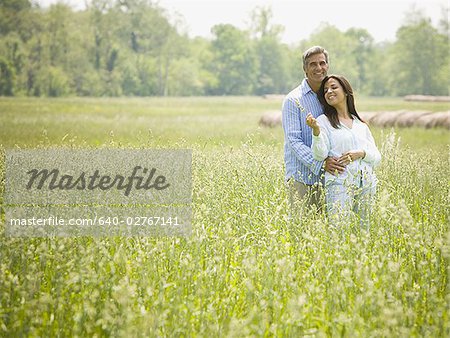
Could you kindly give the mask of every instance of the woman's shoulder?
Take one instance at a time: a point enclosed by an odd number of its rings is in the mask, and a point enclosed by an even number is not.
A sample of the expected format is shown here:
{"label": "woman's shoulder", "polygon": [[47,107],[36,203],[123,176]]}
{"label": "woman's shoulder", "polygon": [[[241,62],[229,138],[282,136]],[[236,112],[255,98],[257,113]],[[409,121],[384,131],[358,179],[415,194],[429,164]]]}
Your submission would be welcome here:
{"label": "woman's shoulder", "polygon": [[325,114],[321,114],[321,115],[317,117],[317,121],[322,125],[326,126],[330,125],[330,123],[327,116]]}
{"label": "woman's shoulder", "polygon": [[361,128],[366,130],[370,130],[370,129],[367,123],[362,121],[357,118],[354,118],[354,123],[355,121],[357,125]]}

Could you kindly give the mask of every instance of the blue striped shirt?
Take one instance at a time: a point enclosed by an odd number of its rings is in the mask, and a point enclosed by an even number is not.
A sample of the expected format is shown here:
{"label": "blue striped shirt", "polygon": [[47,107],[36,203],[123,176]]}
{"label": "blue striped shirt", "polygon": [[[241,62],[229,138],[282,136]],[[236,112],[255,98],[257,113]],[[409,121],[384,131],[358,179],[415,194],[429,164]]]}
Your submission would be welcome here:
{"label": "blue striped shirt", "polygon": [[323,113],[323,108],[318,99],[316,94],[310,87],[305,78],[302,83],[285,97],[282,107],[282,123],[284,131],[285,140],[284,147],[284,154],[286,175],[285,176],[286,181],[293,176],[296,181],[309,185],[319,182],[323,182],[323,172],[322,168],[323,162],[314,160],[311,148],[312,140],[312,129],[306,125],[306,116],[310,111],[315,118]]}

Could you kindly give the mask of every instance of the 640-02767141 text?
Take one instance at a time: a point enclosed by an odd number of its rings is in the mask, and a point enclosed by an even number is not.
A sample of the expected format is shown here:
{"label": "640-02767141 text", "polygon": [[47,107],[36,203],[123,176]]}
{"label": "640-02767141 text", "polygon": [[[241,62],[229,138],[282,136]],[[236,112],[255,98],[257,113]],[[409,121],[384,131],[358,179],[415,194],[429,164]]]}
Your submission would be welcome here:
{"label": "640-02767141 text", "polygon": [[120,226],[118,225],[135,226],[180,226],[180,224],[178,216],[101,216],[99,217],[95,216],[91,218],[69,218],[69,219],[56,216],[51,216],[44,218],[33,217],[27,218],[11,218],[9,222],[11,226],[64,226],[68,225],[85,226]]}

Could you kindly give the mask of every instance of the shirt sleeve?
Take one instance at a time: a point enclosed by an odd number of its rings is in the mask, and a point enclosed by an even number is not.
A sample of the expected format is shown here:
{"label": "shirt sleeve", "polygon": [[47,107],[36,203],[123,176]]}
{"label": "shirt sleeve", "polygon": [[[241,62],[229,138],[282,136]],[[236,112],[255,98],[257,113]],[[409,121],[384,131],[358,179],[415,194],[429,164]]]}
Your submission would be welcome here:
{"label": "shirt sleeve", "polygon": [[375,167],[376,166],[380,163],[381,159],[381,155],[376,145],[373,137],[368,126],[365,123],[366,133],[366,140],[365,145],[363,149],[364,150],[366,155],[365,156],[362,160],[370,164]]}
{"label": "shirt sleeve", "polygon": [[299,117],[302,112],[296,103],[293,97],[288,97],[283,101],[282,112],[282,121],[285,137],[289,146],[299,161],[309,168],[314,174],[319,175],[322,167],[322,161],[318,161],[314,159],[311,149],[308,145],[305,144],[304,139],[305,132],[302,128]]}
{"label": "shirt sleeve", "polygon": [[313,133],[312,140],[312,147],[311,147],[314,159],[321,161],[325,160],[329,155],[331,145],[330,144],[328,134],[328,129],[322,124],[318,121],[320,128],[320,134],[316,137]]}

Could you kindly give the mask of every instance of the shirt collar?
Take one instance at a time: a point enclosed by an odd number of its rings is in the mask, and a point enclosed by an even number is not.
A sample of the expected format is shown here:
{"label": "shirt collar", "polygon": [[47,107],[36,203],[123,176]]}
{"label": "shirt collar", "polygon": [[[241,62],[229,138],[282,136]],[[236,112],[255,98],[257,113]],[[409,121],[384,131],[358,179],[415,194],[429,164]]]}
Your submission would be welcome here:
{"label": "shirt collar", "polygon": [[310,86],[309,85],[306,78],[305,77],[302,81],[300,88],[302,95],[304,95],[310,92],[314,93]]}

